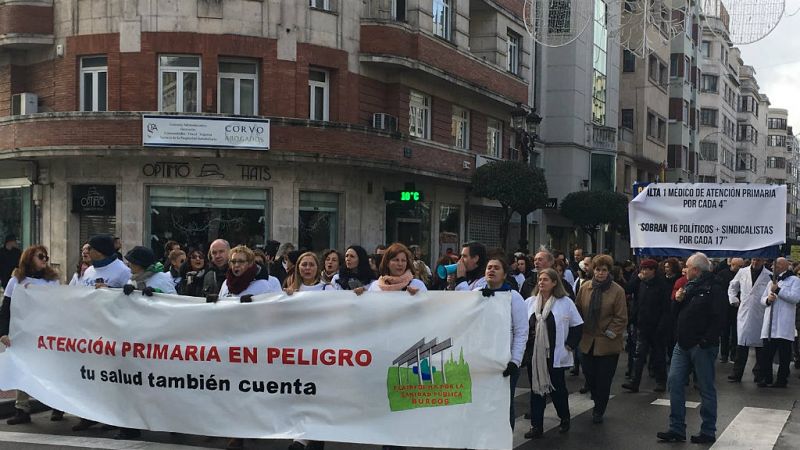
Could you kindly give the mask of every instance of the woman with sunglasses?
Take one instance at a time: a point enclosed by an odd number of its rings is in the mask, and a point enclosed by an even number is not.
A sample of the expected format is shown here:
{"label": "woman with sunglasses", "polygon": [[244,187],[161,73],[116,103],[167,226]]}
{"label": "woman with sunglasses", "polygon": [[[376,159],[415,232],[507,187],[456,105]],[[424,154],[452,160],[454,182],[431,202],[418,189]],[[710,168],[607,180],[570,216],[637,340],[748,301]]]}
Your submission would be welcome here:
{"label": "woman with sunglasses", "polygon": [[188,258],[185,263],[181,266],[180,273],[181,281],[178,287],[178,293],[182,295],[198,297],[205,297],[203,290],[203,281],[207,268],[207,262],[205,254],[199,250],[193,250],[189,252]]}
{"label": "woman with sunglasses", "polygon": [[[59,285],[59,274],[48,264],[49,258],[46,247],[39,245],[35,245],[24,250],[20,259],[18,267],[14,272],[5,289],[2,307],[0,307],[0,342],[7,346],[11,345],[9,335],[11,299],[15,288],[26,288],[30,285]],[[21,390],[16,390],[15,415],[7,420],[7,424],[12,425],[23,424],[31,422],[31,405],[30,396]],[[63,412],[54,409],[51,414],[51,421],[60,421],[63,417]]]}

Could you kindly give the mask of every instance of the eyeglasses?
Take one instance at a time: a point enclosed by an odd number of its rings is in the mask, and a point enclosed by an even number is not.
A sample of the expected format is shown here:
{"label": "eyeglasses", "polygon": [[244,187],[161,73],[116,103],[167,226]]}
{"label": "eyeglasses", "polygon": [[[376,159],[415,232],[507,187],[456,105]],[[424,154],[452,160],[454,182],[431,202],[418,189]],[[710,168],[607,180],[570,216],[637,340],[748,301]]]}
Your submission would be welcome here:
{"label": "eyeglasses", "polygon": [[230,265],[243,265],[248,263],[248,261],[247,260],[239,259],[231,259],[229,262]]}
{"label": "eyeglasses", "polygon": [[49,258],[48,255],[41,253],[40,253],[36,255],[38,259],[43,261],[46,262],[50,259]]}

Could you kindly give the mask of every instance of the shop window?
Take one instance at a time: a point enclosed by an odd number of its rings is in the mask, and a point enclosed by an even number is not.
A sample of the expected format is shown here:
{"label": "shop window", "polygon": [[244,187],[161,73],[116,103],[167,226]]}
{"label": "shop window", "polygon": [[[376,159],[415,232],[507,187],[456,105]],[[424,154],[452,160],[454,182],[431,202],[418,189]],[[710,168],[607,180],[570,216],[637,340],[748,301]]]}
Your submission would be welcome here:
{"label": "shop window", "polygon": [[81,57],[80,98],[80,111],[107,111],[107,59],[105,56]]}
{"label": "shop window", "polygon": [[0,236],[7,236],[11,234],[15,235],[20,242],[20,247],[24,248],[32,244],[30,235],[31,227],[31,187],[0,188]]}
{"label": "shop window", "polygon": [[160,56],[159,61],[159,110],[166,112],[200,112],[201,73],[200,66],[200,58],[196,56]]}
{"label": "shop window", "polygon": [[298,241],[299,247],[314,251],[319,251],[331,248],[338,248],[339,194],[323,192],[301,192],[300,197],[298,232],[299,236]]}
{"label": "shop window", "polygon": [[221,61],[219,65],[218,92],[218,112],[225,114],[253,116],[258,114],[258,70],[255,62],[239,61]]}
{"label": "shop window", "polygon": [[329,121],[329,72],[312,68],[309,72],[309,120]]}
{"label": "shop window", "polygon": [[217,238],[226,239],[232,246],[243,244],[253,248],[260,245],[264,245],[269,235],[269,209],[268,191],[264,190],[213,187],[177,186],[150,186],[149,194],[148,234],[151,238],[151,246],[159,257],[163,249],[163,244],[168,240],[175,240],[184,246],[207,249],[210,243]]}

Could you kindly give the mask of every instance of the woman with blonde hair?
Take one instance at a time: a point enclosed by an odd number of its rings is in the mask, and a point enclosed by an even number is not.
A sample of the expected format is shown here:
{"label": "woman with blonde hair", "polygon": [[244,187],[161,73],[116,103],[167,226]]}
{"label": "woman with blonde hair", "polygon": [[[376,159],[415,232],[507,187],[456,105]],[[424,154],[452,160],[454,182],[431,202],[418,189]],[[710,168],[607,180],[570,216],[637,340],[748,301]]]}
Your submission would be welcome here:
{"label": "woman with blonde hair", "polygon": [[273,292],[281,292],[281,288],[277,278],[273,277],[266,279],[261,279],[257,278],[259,267],[255,262],[255,255],[253,251],[244,245],[240,245],[230,250],[229,254],[228,269],[225,280],[220,288],[219,297],[240,297],[248,295],[255,295]]}
{"label": "woman with blonde hair", "polygon": [[[3,304],[0,308],[0,342],[7,346],[12,345],[9,336],[11,300],[15,288],[26,288],[30,285],[59,285],[59,274],[48,264],[49,260],[47,248],[41,245],[34,245],[23,251],[17,268],[9,280],[4,292]],[[15,415],[7,420],[7,424],[12,425],[23,424],[31,422],[31,400],[29,395],[21,390],[16,390]],[[60,421],[63,417],[63,412],[53,409],[51,416],[51,421]]]}
{"label": "woman with blonde hair", "polygon": [[289,295],[299,291],[317,291],[329,289],[333,289],[329,283],[326,283],[321,280],[320,264],[316,254],[312,252],[306,252],[299,256],[296,263],[293,268],[292,284],[283,290]]}

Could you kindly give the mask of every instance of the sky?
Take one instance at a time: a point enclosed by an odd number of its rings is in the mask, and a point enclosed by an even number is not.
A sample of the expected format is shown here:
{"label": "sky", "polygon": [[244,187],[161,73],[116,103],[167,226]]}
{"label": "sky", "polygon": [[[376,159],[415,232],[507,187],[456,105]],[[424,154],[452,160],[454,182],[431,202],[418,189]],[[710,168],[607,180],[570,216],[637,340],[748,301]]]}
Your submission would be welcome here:
{"label": "sky", "polygon": [[784,17],[770,34],[755,43],[739,46],[744,64],[753,66],[756,72],[756,79],[760,87],[760,91],[768,96],[773,108],[786,108],[789,112],[789,122],[796,135],[800,129],[800,32],[800,0],[785,0],[786,7]]}

